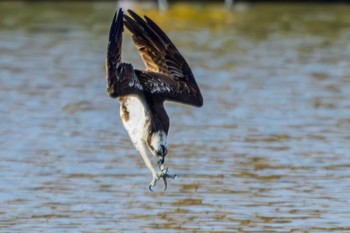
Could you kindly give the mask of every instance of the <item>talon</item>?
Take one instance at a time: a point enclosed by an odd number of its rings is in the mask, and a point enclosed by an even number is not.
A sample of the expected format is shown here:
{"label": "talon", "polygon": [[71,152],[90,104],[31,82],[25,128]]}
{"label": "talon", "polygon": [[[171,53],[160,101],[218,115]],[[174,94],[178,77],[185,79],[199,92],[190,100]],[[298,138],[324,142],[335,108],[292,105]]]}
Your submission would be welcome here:
{"label": "talon", "polygon": [[164,167],[161,171],[163,177],[168,175],[168,168],[167,166],[164,170]]}
{"label": "talon", "polygon": [[152,192],[153,192],[152,187],[154,187],[156,185],[157,181],[159,178],[159,176],[155,177],[153,177],[152,181],[149,186],[149,190]]}
{"label": "talon", "polygon": [[163,178],[164,184],[165,185],[164,190],[165,192],[167,189],[167,183],[166,176],[161,177]]}

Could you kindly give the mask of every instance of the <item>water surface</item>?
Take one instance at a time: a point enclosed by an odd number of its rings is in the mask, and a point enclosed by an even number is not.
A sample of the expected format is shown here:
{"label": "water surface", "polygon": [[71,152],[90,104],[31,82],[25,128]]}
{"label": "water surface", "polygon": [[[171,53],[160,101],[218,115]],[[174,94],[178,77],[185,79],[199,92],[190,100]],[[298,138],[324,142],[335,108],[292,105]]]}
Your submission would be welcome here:
{"label": "water surface", "polygon": [[[166,12],[160,13],[153,9],[135,7],[136,11],[151,17],[163,27],[191,65],[204,97],[204,106],[200,109],[167,102],[167,110],[171,120],[167,161],[170,171],[181,174],[179,179],[169,181],[168,191],[162,192],[161,182],[153,194],[147,190],[152,176],[129,140],[120,120],[118,103],[106,95],[104,63],[109,26],[116,6],[112,3],[40,3],[2,2],[0,6],[0,199],[0,232],[350,232],[350,154],[350,7],[345,5],[240,5],[232,10],[226,10],[220,5],[174,5]],[[139,67],[144,67],[127,33],[125,33],[123,58]]]}

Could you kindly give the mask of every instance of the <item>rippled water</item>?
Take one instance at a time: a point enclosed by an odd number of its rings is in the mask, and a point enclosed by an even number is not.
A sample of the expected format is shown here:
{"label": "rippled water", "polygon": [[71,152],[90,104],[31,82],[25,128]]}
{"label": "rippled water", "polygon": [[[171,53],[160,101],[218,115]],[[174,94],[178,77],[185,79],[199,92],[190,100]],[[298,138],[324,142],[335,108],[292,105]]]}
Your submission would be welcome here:
{"label": "rippled water", "polygon": [[[130,142],[119,118],[119,105],[106,95],[104,63],[108,30],[116,5],[112,3],[6,3],[0,3],[0,209],[0,232],[350,232],[350,153],[350,6],[341,5],[239,5],[231,11],[223,9],[221,5],[173,5],[168,12],[159,13],[155,10],[135,8],[140,12],[149,15],[165,29],[189,62],[203,92],[205,105],[200,109],[169,103],[167,108],[171,121],[169,140],[170,148],[166,161],[171,171],[181,174],[179,179],[169,181],[168,191],[162,192],[161,182],[153,194],[147,190],[152,176]],[[126,32],[124,39],[124,59],[140,67],[144,66]]]}

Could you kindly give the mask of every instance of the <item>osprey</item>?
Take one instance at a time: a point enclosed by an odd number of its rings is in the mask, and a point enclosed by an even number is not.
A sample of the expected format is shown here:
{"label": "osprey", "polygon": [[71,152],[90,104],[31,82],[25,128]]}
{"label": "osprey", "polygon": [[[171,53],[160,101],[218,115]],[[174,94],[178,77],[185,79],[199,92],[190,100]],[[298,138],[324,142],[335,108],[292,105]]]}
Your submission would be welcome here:
{"label": "osprey", "polygon": [[[145,16],[142,18],[132,11],[128,10],[129,15],[124,15],[121,8],[115,14],[110,29],[108,46],[107,50],[106,67],[107,92],[111,98],[119,98],[120,108],[120,113],[123,124],[129,135],[132,142],[141,155],[145,163],[152,173],[152,180],[149,186],[150,191],[154,187],[159,179],[163,178],[166,191],[167,185],[167,178],[175,178],[176,174],[168,174],[168,168],[164,168],[164,158],[168,152],[167,137],[170,123],[169,118],[164,108],[164,101],[169,100],[199,107],[203,105],[203,98],[190,68],[186,61],[163,31],[150,19]],[[142,70],[134,69],[132,65],[121,61],[122,38],[124,24],[132,35],[132,39],[138,50],[146,66],[146,70]]]}

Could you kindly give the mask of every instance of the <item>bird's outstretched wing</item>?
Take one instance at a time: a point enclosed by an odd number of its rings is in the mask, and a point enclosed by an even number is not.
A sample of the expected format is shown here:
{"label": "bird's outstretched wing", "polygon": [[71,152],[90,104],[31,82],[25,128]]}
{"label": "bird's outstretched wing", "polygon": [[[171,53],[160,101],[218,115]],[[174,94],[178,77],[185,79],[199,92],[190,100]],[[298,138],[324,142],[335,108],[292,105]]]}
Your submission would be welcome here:
{"label": "bird's outstretched wing", "polygon": [[131,17],[124,15],[124,21],[125,25],[132,34],[132,38],[146,66],[146,71],[134,70],[143,88],[144,92],[150,93],[160,98],[174,101],[196,106],[203,106],[203,99],[201,93],[190,68],[186,61],[178,51],[175,46],[162,30],[150,19],[146,16],[142,18],[132,11],[128,10]]}
{"label": "bird's outstretched wing", "polygon": [[122,63],[121,60],[122,38],[123,28],[123,12],[121,8],[115,14],[111,26],[109,36],[109,40],[107,49],[106,68],[107,91],[110,96],[114,98],[120,96],[142,92],[142,86],[139,81],[135,74],[134,70],[131,64]]}

